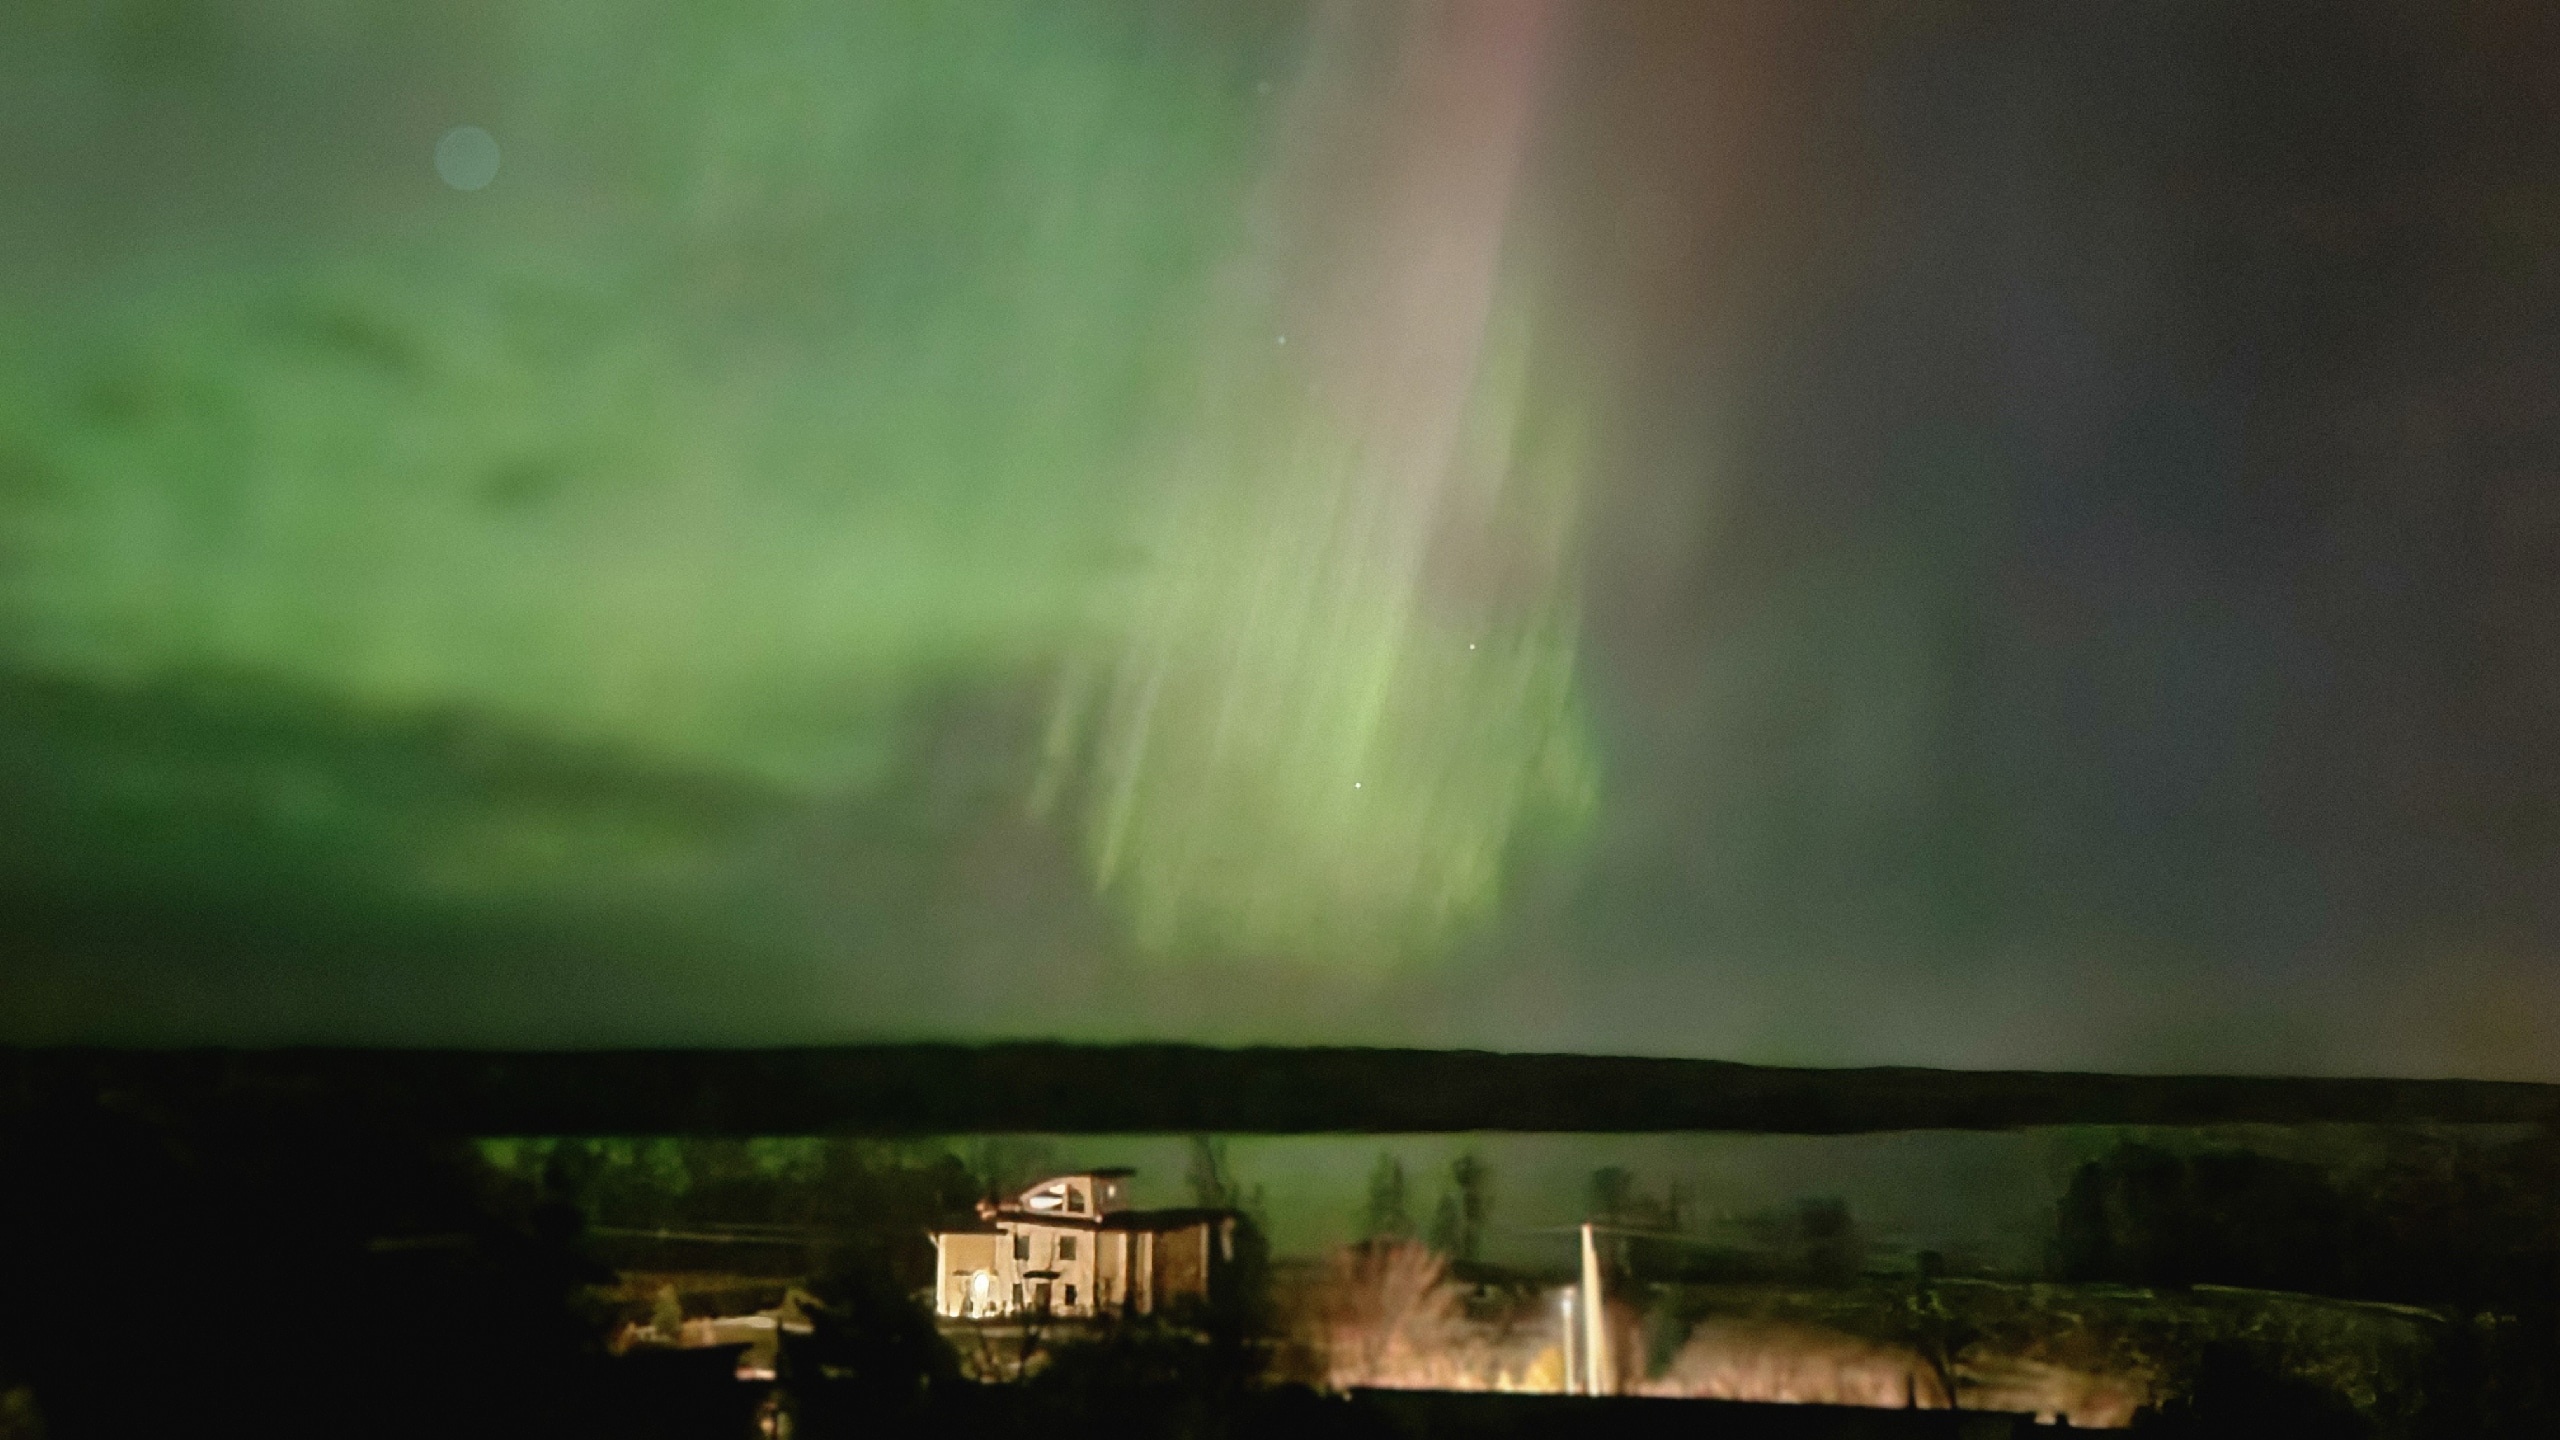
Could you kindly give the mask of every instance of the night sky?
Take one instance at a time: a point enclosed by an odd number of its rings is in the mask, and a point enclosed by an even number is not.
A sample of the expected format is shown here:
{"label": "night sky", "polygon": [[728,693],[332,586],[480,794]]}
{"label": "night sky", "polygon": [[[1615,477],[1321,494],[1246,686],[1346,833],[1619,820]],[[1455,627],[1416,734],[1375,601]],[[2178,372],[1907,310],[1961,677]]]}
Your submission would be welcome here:
{"label": "night sky", "polygon": [[1798,1062],[2560,1077],[2560,11],[2507,3],[2012,4],[1655,0],[1274,3],[105,0],[0,9],[0,1039],[586,1045],[1035,1036],[1476,1045]]}

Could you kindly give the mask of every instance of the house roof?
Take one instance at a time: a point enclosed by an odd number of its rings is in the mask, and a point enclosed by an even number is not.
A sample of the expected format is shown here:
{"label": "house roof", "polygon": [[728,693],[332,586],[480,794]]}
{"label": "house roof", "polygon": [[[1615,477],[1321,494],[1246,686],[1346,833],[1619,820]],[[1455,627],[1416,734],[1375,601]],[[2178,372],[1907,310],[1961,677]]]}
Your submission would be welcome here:
{"label": "house roof", "polygon": [[1132,1167],[1105,1167],[1055,1173],[1041,1178],[1019,1189],[1016,1193],[1027,1194],[1073,1179],[1107,1179],[1126,1178],[1137,1173]]}
{"label": "house roof", "polygon": [[1006,1226],[1038,1227],[1086,1232],[1165,1232],[1241,1218],[1240,1210],[1189,1207],[1142,1211],[1125,1210],[1098,1215],[1033,1212],[1011,1208],[999,1209],[991,1219],[939,1227],[930,1234],[990,1236],[1003,1233]]}
{"label": "house roof", "polygon": [[1092,1231],[1152,1231],[1176,1229],[1238,1217],[1239,1211],[1218,1209],[1190,1208],[1139,1211],[1123,1210],[1096,1215],[1037,1212],[1007,1208],[997,1212],[997,1223]]}

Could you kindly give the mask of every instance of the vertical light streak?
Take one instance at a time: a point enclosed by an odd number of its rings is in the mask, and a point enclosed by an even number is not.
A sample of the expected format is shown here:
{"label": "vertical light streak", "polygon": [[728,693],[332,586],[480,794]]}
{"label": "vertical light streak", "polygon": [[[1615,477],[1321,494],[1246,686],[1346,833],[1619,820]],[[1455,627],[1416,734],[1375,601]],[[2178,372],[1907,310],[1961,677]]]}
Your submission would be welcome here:
{"label": "vertical light streak", "polygon": [[1580,1226],[1580,1249],[1583,1343],[1586,1393],[1596,1396],[1615,1393],[1615,1380],[1607,1338],[1605,1292],[1593,1224],[1586,1222]]}
{"label": "vertical light streak", "polygon": [[1516,250],[1512,218],[1553,21],[1553,0],[1488,3],[1326,7],[1254,217],[1255,243],[1237,258],[1201,346],[1200,380],[1168,446],[1156,566],[1119,620],[1127,637],[1090,717],[1087,840],[1097,879],[1123,903],[1150,947],[1257,952],[1348,963],[1431,949],[1490,911],[1519,832],[1588,803],[1589,766],[1572,713],[1574,491],[1579,462],[1569,386],[1533,381],[1535,278]]}

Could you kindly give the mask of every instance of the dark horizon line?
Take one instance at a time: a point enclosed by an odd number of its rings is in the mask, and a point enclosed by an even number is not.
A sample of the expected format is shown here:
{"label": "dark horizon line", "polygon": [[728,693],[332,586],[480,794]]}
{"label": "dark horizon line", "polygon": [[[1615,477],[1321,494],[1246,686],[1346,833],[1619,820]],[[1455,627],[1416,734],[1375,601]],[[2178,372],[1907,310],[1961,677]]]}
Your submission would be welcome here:
{"label": "dark horizon line", "polygon": [[322,1047],[240,1048],[0,1047],[0,1114],[140,1099],[181,1111],[201,1105],[320,1109],[413,1128],[466,1135],[646,1135],[1289,1134],[1714,1132],[1821,1135],[2073,1125],[2186,1127],[2225,1124],[2551,1124],[2560,1120],[2560,1085],[2524,1081],[1954,1070],[1901,1066],[1828,1069],[1692,1059],[1453,1050],[1009,1041],[738,1048],[535,1050]]}

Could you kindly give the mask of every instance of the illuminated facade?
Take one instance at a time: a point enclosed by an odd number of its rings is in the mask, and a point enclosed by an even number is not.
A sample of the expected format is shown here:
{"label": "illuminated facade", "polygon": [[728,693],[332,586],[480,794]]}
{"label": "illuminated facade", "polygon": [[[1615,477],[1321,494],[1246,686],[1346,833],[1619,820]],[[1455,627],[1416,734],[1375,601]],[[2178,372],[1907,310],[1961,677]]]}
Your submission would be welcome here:
{"label": "illuminated facade", "polygon": [[1236,1217],[1231,1211],[1200,1209],[1138,1211],[1126,1205],[1128,1170],[1092,1170],[1046,1179],[1003,1202],[981,1202],[979,1226],[934,1233],[937,1256],[936,1311],[954,1319],[998,1319],[1029,1315],[1076,1318],[1148,1313],[1187,1300],[1207,1300],[1223,1268],[1233,1260]]}

